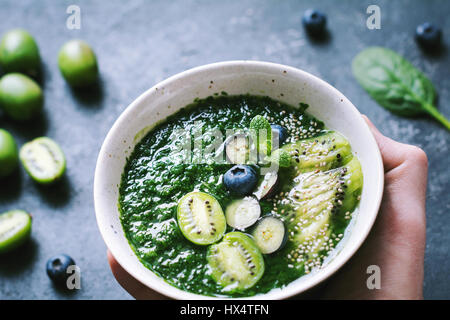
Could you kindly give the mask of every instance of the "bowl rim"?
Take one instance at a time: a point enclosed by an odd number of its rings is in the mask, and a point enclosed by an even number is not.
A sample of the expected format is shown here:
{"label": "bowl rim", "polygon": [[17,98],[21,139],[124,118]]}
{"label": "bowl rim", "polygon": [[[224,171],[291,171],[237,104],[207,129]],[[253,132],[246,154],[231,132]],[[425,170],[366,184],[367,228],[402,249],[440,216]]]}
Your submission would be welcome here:
{"label": "bowl rim", "polygon": [[343,256],[339,251],[340,262],[324,268],[299,289],[294,286],[282,288],[278,290],[271,290],[266,293],[253,296],[240,298],[214,297],[188,292],[171,285],[151,270],[147,269],[157,277],[163,280],[165,285],[156,284],[143,278],[136,270],[127,267],[124,255],[117,251],[113,245],[113,241],[110,237],[107,223],[103,223],[101,208],[99,204],[99,189],[103,178],[100,174],[106,155],[106,146],[112,143],[113,137],[123,121],[150,95],[158,88],[166,87],[171,83],[207,70],[220,69],[226,67],[254,67],[298,74],[319,85],[326,88],[323,89],[346,99],[347,107],[353,112],[362,115],[348,98],[327,82],[303,70],[289,66],[271,62],[248,60],[231,60],[198,66],[176,74],[154,85],[129,104],[116,120],[108,132],[103,142],[97,159],[94,177],[94,186],[93,190],[95,211],[98,228],[106,245],[118,263],[133,277],[147,287],[167,297],[177,299],[285,299],[304,292],[321,283],[333,275],[347,263],[359,249],[369,234],[376,220],[381,203],[384,186],[384,169],[381,154],[374,136],[367,123],[361,118],[363,124],[369,132],[369,142],[376,146],[373,156],[379,169],[378,176],[379,185],[374,196],[376,200],[372,213],[364,229],[359,231],[360,236],[354,244],[353,249]]}

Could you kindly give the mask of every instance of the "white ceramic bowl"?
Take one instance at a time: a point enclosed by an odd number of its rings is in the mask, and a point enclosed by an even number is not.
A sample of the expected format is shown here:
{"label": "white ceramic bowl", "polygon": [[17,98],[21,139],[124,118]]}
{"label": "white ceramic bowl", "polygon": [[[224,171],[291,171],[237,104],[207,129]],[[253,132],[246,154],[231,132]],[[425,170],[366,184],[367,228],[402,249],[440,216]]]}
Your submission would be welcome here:
{"label": "white ceramic bowl", "polygon": [[180,299],[205,299],[210,297],[185,292],[170,285],[142,265],[130,247],[120,223],[118,207],[118,188],[126,161],[136,144],[154,125],[193,101],[197,97],[203,98],[224,91],[231,95],[243,94],[262,95],[296,106],[301,102],[309,104],[307,112],[325,122],[326,127],[336,130],[346,136],[362,165],[364,184],[358,213],[335,256],[328,260],[323,269],[300,278],[282,289],[275,289],[265,294],[252,297],[259,299],[283,299],[302,292],[316,285],[333,274],[350,259],[366,238],[376,218],[383,192],[383,167],[380,153],[373,135],[358,111],[344,95],[327,83],[310,74],[295,68],[272,63],[252,61],[231,61],[206,65],[180,73],[158,84],[141,95],[122,113],[109,132],[99,153],[95,175],[94,190],[95,209],[98,225],[106,245],[123,268],[145,285],[169,297]]}

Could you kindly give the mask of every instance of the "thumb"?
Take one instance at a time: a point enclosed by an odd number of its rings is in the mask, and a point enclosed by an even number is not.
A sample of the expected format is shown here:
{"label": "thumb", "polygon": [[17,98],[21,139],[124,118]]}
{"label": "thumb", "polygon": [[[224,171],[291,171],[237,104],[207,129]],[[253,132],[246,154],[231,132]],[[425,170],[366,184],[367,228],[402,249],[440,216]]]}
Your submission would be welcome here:
{"label": "thumb", "polygon": [[366,115],[361,115],[367,123],[373,134],[376,140],[382,156],[385,172],[387,172],[398,166],[406,160],[406,155],[404,151],[407,145],[397,142],[383,135],[375,126]]}

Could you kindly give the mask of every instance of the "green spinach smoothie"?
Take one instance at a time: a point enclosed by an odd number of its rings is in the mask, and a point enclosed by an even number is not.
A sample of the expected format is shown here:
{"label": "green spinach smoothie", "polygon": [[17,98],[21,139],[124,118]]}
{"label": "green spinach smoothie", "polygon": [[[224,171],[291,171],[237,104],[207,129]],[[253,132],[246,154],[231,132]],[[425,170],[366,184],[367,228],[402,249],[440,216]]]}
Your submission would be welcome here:
{"label": "green spinach smoothie", "polygon": [[[359,202],[363,183],[361,167],[348,142],[341,134],[326,129],[321,121],[307,114],[305,104],[293,107],[267,97],[246,95],[230,96],[224,94],[196,101],[157,125],[136,146],[125,166],[120,187],[119,204],[122,225],[131,246],[142,263],[170,284],[183,290],[201,295],[225,297],[245,297],[265,293],[275,288],[282,288],[305,274],[319,270],[341,240]],[[253,128],[262,131],[264,135],[256,134]],[[251,157],[252,152],[256,153],[256,158]]]}

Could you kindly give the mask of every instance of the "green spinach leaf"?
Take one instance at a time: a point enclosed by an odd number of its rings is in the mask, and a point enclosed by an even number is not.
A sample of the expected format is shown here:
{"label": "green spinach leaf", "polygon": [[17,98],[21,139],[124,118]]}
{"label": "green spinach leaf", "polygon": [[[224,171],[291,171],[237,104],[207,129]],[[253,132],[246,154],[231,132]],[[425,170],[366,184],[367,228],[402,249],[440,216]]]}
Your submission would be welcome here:
{"label": "green spinach leaf", "polygon": [[439,112],[434,105],[436,98],[436,93],[433,85],[427,77],[401,56],[391,50],[379,47],[371,47],[359,53],[354,59],[352,65],[352,70],[355,77],[364,89],[382,106],[388,110],[398,115],[411,117],[426,114],[430,115],[439,121],[450,131],[450,121]]}

